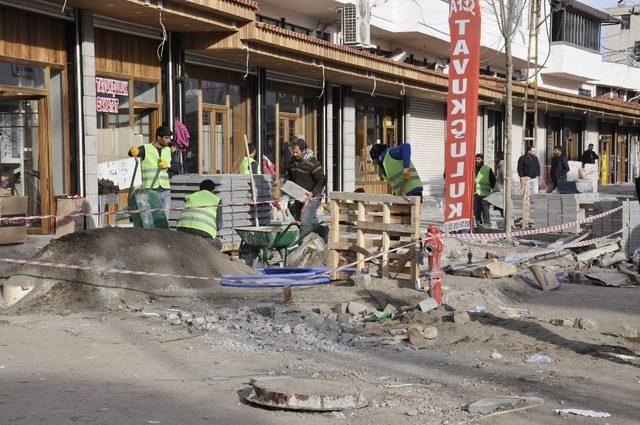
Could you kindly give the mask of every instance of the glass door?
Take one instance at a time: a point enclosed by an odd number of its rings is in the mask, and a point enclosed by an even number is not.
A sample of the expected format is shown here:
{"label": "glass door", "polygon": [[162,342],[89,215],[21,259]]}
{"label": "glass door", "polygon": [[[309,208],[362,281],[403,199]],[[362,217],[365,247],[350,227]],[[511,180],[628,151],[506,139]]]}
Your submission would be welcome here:
{"label": "glass door", "polygon": [[627,182],[628,172],[628,137],[625,129],[621,128],[616,138],[616,183],[623,183]]}
{"label": "glass door", "polygon": [[[4,195],[28,196],[28,208],[27,215],[40,215],[42,211],[40,163],[40,137],[38,107],[39,101],[34,99],[26,100],[4,100],[0,99],[0,169],[2,184],[2,191]],[[31,221],[30,228],[41,228],[43,224],[39,221]]]}
{"label": "glass door", "polygon": [[218,108],[204,108],[202,119],[202,141],[203,153],[201,161],[202,172],[206,174],[215,174],[230,173],[229,166],[230,159],[226,157],[230,154],[228,147],[229,145],[228,137],[229,137],[227,116],[229,115],[226,110]]}
{"label": "glass door", "polygon": [[154,132],[157,127],[157,114],[158,110],[155,108],[142,108],[136,107],[134,110],[134,123],[133,128],[134,134],[143,136],[143,143],[152,143],[155,138]]}
{"label": "glass door", "polygon": [[280,149],[280,153],[282,168],[280,175],[286,173],[291,156],[290,144],[296,138],[298,117],[296,114],[286,113],[280,113],[278,123],[278,138]]}

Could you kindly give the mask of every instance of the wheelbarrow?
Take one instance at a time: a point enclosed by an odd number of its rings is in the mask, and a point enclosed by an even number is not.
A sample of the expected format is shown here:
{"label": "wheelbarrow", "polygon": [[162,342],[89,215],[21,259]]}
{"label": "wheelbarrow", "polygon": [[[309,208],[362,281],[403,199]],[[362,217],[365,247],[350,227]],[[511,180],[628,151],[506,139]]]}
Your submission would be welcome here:
{"label": "wheelbarrow", "polygon": [[259,261],[263,266],[268,266],[273,253],[278,252],[283,261],[283,265],[286,266],[288,248],[298,243],[300,239],[298,228],[292,228],[294,222],[284,226],[263,226],[241,227],[234,229],[238,234],[242,240],[239,250],[240,256],[250,264],[254,265],[255,260]]}
{"label": "wheelbarrow", "polygon": [[[127,211],[116,214],[116,220],[125,219],[129,218],[135,227],[151,229],[169,229],[168,220],[164,212],[162,202],[156,190],[140,188],[133,190],[134,182],[139,165],[139,161],[136,157],[136,162],[132,178],[127,201]],[[153,187],[160,173],[159,167],[150,186]],[[133,213],[129,212],[137,210],[155,210],[153,211],[146,211]]]}

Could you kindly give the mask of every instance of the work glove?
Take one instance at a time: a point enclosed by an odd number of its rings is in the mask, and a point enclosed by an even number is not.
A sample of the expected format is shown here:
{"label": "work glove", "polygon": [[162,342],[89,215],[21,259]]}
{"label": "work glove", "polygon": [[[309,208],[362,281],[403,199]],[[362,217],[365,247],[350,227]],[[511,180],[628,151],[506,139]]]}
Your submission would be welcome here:
{"label": "work glove", "polygon": [[158,167],[165,170],[169,168],[170,167],[168,162],[166,160],[162,159],[160,159],[158,165]]}
{"label": "work glove", "polygon": [[403,179],[406,180],[410,180],[411,178],[411,173],[409,169],[404,169],[403,175]]}
{"label": "work glove", "polygon": [[135,158],[137,158],[139,154],[139,149],[136,147],[131,147],[129,150],[129,156]]}

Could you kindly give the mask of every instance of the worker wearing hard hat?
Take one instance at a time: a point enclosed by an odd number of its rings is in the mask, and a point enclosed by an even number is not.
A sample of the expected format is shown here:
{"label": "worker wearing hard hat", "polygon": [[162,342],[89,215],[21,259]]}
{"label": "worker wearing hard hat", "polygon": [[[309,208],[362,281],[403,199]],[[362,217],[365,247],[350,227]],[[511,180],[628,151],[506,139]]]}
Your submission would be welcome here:
{"label": "worker wearing hard hat", "polygon": [[411,147],[409,143],[403,143],[396,147],[390,148],[386,145],[378,143],[371,146],[370,154],[371,158],[379,167],[379,171],[382,178],[388,181],[391,185],[395,195],[414,196],[418,196],[422,198],[423,187],[422,182],[411,160]]}
{"label": "worker wearing hard hat", "polygon": [[178,231],[194,234],[202,237],[206,239],[216,248],[221,249],[223,245],[217,235],[217,212],[220,199],[213,191],[217,185],[211,180],[207,179],[200,182],[199,191],[186,195],[184,208],[182,214],[178,220],[176,227]]}
{"label": "worker wearing hard hat", "polygon": [[140,158],[141,162],[141,166],[142,188],[156,191],[163,205],[165,214],[168,221],[171,202],[169,174],[168,171],[171,165],[172,155],[170,147],[169,147],[173,133],[168,126],[160,126],[156,131],[156,140],[152,143],[145,144],[139,147],[130,147],[128,156]]}

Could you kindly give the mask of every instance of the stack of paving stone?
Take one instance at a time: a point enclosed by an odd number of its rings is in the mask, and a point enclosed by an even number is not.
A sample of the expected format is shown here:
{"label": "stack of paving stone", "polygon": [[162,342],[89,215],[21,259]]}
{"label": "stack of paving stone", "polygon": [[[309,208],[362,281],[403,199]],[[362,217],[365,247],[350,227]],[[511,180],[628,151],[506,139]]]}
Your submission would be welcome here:
{"label": "stack of paving stone", "polygon": [[[171,184],[172,208],[183,208],[185,195],[198,191],[200,182],[208,178],[218,185],[213,193],[221,198],[221,206],[218,210],[217,218],[218,226],[218,235],[223,242],[223,246],[225,250],[237,248],[242,240],[233,229],[239,227],[254,226],[257,213],[259,225],[266,225],[270,223],[271,208],[270,204],[249,205],[252,201],[252,193],[250,176],[235,174],[217,174],[211,175],[188,174],[172,176]],[[273,176],[255,175],[254,179],[256,191],[257,201],[268,201],[272,199],[271,191],[273,180]],[[182,211],[171,211],[169,223],[171,228],[175,228],[177,221]],[[232,204],[236,206],[224,206]]]}
{"label": "stack of paving stone", "polygon": [[[569,223],[585,218],[585,211],[580,208],[580,194],[552,194],[540,193],[532,196],[532,203],[530,211],[531,218],[534,220],[536,228],[541,228]],[[580,226],[576,226],[562,231],[565,233],[575,233],[580,232]]]}
{"label": "stack of paving stone", "polygon": [[594,220],[592,226],[592,230],[594,237],[602,237],[610,235],[618,230],[623,229],[622,234],[618,236],[622,237],[622,246],[624,251],[627,255],[631,256],[636,249],[640,248],[640,204],[636,199],[624,201],[601,201],[594,203],[593,214],[596,215],[613,209],[622,206],[623,208],[598,220]]}

